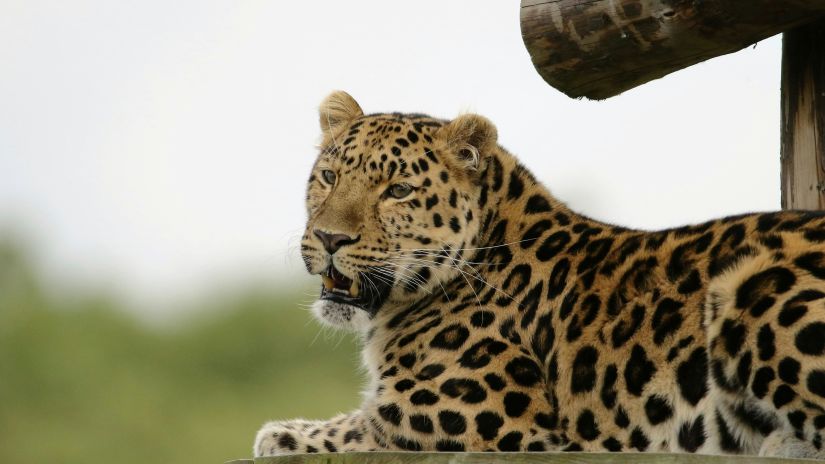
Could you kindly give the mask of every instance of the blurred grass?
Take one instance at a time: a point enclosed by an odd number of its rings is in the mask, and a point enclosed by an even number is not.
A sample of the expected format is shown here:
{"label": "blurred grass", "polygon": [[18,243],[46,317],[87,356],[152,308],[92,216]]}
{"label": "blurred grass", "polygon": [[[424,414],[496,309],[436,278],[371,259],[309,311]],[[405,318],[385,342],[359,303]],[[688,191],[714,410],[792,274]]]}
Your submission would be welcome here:
{"label": "blurred grass", "polygon": [[56,297],[45,292],[19,248],[0,241],[0,462],[21,464],[49,462],[76,463],[103,462],[115,459],[118,463],[215,462],[250,456],[254,433],[264,421],[275,418],[323,418],[358,406],[360,381],[356,346],[351,338],[325,333],[298,304],[299,296],[257,292],[211,299],[207,309],[187,316],[169,328],[150,327],[126,313],[114,299],[99,295]]}

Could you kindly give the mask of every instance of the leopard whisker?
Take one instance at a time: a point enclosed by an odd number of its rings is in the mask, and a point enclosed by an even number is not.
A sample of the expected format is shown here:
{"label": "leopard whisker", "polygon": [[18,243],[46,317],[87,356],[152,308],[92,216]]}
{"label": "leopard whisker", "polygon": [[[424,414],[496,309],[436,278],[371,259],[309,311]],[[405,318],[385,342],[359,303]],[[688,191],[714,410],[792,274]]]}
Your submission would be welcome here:
{"label": "leopard whisker", "polygon": [[[468,275],[482,283],[488,287],[500,293],[511,300],[516,301],[512,296],[497,287],[494,286],[481,277],[479,272],[475,270],[476,274],[468,274],[463,270],[455,264],[445,263],[446,266],[451,267],[464,274]],[[434,263],[431,261],[418,260],[422,263]],[[413,258],[406,258],[409,259],[415,259]],[[472,269],[472,267],[469,268]]]}
{"label": "leopard whisker", "polygon": [[[517,241],[505,243],[497,245],[482,247],[477,247],[455,248],[452,250],[459,251],[469,251],[482,250],[493,249],[513,245],[520,244],[526,242],[530,242],[538,240],[537,238],[530,238]],[[434,251],[438,251],[441,249],[431,248],[419,248],[419,250]],[[396,251],[413,251],[417,249],[407,249],[401,248]]]}
{"label": "leopard whisker", "polygon": [[[449,295],[440,280],[436,279],[435,280],[436,282],[439,286],[448,302],[452,301],[449,296]],[[382,262],[386,265],[398,266],[399,265],[395,263],[391,263],[387,261]],[[412,271],[408,269],[404,269],[410,271]],[[424,288],[420,286],[419,286],[419,288]],[[416,275],[418,274],[413,274]]]}
{"label": "leopard whisker", "polygon": [[396,267],[397,269],[412,273],[412,275],[410,276],[402,274],[402,276],[407,277],[407,282],[408,282],[414,285],[418,288],[423,290],[429,294],[431,294],[431,292],[423,286],[428,282],[420,277],[409,267],[399,263],[392,263],[387,261],[386,264],[392,266]]}
{"label": "leopard whisker", "polygon": [[497,266],[501,263],[476,262],[464,260],[459,258],[455,258],[451,256],[441,253],[436,253],[425,251],[420,252],[416,251],[411,254],[399,253],[395,256],[405,257],[410,256],[416,257],[417,256],[423,256],[442,257],[446,259],[449,259],[460,262],[464,264],[484,266]]}
{"label": "leopard whisker", "polygon": [[[453,265],[447,264],[448,267],[452,267],[459,271],[459,272],[476,298],[478,305],[478,309],[482,306],[478,295],[473,286],[467,278],[467,273],[458,267]],[[439,267],[436,263],[414,258],[411,258],[419,262],[419,264],[425,267],[436,269]],[[442,285],[441,287],[449,301],[449,297],[443,287]],[[440,281],[437,282],[441,285]]]}

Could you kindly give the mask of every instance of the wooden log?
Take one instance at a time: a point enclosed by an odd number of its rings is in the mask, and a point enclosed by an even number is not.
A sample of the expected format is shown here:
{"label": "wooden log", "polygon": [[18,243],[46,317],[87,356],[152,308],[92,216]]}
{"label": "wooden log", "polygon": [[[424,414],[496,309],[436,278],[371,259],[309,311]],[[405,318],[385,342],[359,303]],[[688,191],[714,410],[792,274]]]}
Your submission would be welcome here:
{"label": "wooden log", "polygon": [[816,461],[793,459],[767,458],[752,456],[715,456],[684,454],[640,453],[583,453],[579,452],[567,453],[558,452],[538,453],[447,453],[419,452],[377,452],[373,453],[345,453],[303,454],[232,461],[225,464],[799,464]]}
{"label": "wooden log", "polygon": [[781,95],[781,153],[782,209],[799,209],[820,210],[825,209],[825,21],[820,21],[785,33],[783,39],[783,53]]}
{"label": "wooden log", "polygon": [[737,51],[758,41],[825,16],[825,0],[521,0],[521,29],[524,43],[539,74],[552,86],[574,98],[604,99],[686,67],[717,56]]}

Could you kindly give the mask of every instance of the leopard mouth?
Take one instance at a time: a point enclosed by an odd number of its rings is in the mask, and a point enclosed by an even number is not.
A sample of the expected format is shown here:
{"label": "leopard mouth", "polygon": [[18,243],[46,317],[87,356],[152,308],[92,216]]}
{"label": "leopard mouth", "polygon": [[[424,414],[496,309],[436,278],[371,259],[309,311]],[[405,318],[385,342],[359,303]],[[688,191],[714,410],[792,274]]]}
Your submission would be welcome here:
{"label": "leopard mouth", "polygon": [[354,280],[344,275],[332,265],[330,265],[322,276],[323,284],[323,293],[327,293],[336,295],[347,298],[357,298],[360,293],[358,285]]}
{"label": "leopard mouth", "polygon": [[[334,265],[330,265],[322,274],[322,283],[320,295],[321,299],[354,306],[367,312],[373,316],[388,297],[392,287],[386,284],[387,278],[370,278],[371,272],[359,272],[358,280],[348,277],[339,271]],[[370,284],[362,287],[362,283],[369,280]],[[388,271],[383,269],[382,273],[386,275]]]}

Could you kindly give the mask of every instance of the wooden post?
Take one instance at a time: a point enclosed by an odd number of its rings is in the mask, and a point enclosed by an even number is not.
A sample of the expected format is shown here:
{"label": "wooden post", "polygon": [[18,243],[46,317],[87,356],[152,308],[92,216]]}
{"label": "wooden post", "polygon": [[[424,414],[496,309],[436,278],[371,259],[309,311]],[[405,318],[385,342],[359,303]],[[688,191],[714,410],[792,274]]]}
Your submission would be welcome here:
{"label": "wooden post", "polygon": [[760,40],[825,17],[825,0],[521,0],[521,29],[524,42],[535,68],[546,82],[571,97],[578,98],[604,99],[691,65],[721,55],[737,51]]}
{"label": "wooden post", "polygon": [[783,39],[782,81],[781,88],[781,149],[782,209],[825,210],[825,20],[810,24],[785,32]]}

